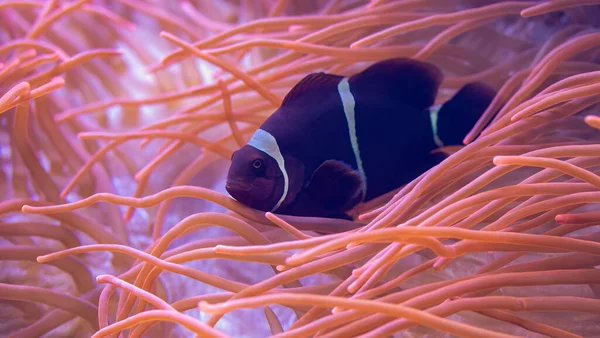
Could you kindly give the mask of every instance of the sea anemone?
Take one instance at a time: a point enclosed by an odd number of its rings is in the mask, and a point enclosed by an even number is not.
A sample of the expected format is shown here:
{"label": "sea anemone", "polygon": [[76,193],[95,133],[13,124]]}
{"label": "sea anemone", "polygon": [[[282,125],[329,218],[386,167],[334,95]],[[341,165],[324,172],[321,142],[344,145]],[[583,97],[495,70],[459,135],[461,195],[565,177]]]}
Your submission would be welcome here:
{"label": "sea anemone", "polygon": [[[571,337],[600,335],[600,208],[600,145],[600,58],[600,1],[359,0],[257,1],[29,0],[0,2],[0,195],[1,315],[0,335],[14,337],[103,336],[299,337],[463,336],[476,337]],[[232,151],[240,147],[277,107],[291,87],[310,72],[321,71],[343,75],[354,74],[375,62],[394,57],[407,57],[435,63],[445,74],[436,103],[443,103],[467,82],[482,81],[498,90],[494,100],[464,140],[464,146],[443,148],[446,159],[408,184],[352,210],[353,221],[279,215],[253,210],[229,198],[223,186]],[[396,156],[393,149],[382,147],[380,156]]]}

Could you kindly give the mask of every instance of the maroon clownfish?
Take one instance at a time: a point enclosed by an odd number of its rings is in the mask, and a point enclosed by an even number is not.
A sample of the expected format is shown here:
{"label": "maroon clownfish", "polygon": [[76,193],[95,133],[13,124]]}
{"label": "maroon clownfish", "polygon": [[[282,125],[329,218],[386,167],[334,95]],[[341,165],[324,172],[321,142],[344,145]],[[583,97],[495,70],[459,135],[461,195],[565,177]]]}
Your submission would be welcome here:
{"label": "maroon clownfish", "polygon": [[402,186],[443,160],[444,154],[431,152],[443,146],[460,145],[462,140],[491,102],[495,94],[494,90],[481,83],[468,83],[449,101],[440,106],[432,107],[442,78],[442,72],[432,64],[411,59],[397,58],[375,63],[360,73],[347,77],[323,73],[311,73],[296,84],[283,100],[282,105],[260,127],[245,146],[234,152],[226,183],[226,191],[239,202],[255,209],[289,215],[350,219],[346,212],[361,202],[365,202]]}

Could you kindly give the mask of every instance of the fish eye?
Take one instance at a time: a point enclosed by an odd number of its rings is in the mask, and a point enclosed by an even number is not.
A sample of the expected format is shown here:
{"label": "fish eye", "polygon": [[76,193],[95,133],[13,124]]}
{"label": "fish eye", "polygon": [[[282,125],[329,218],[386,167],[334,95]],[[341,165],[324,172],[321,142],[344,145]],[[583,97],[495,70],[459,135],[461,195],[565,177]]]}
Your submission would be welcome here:
{"label": "fish eye", "polygon": [[252,165],[254,169],[258,169],[262,168],[263,164],[263,161],[260,159],[254,159],[252,163]]}

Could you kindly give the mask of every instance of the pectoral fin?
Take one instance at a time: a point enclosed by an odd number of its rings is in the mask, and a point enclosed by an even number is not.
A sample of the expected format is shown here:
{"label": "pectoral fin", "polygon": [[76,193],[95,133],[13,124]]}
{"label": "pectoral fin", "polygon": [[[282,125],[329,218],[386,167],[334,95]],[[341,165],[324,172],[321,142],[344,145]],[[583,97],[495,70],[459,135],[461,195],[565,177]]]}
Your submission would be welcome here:
{"label": "pectoral fin", "polygon": [[362,195],[363,183],[360,174],[350,166],[340,161],[334,160],[329,160],[324,162],[314,172],[306,188],[306,192],[315,202],[319,203],[325,208],[329,210],[346,210],[352,207],[359,202]]}

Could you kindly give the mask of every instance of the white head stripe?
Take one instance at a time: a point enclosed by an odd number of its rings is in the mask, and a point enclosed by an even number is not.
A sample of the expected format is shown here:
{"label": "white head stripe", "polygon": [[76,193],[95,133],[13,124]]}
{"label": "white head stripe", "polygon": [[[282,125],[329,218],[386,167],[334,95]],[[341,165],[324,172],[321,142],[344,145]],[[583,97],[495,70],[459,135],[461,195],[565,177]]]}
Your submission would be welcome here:
{"label": "white head stripe", "polygon": [[438,127],[437,123],[439,110],[441,109],[443,105],[438,105],[430,107],[429,111],[431,124],[433,135],[433,139],[437,146],[441,148],[444,147],[444,144],[438,135]]}
{"label": "white head stripe", "polygon": [[289,187],[289,180],[287,172],[285,168],[285,162],[280,150],[280,149],[274,136],[273,136],[268,132],[258,128],[247,144],[266,153],[276,161],[283,175],[284,181],[284,187],[283,192],[281,197],[277,203],[271,211],[273,212],[278,209],[285,199],[287,195]]}
{"label": "white head stripe", "polygon": [[351,143],[358,169],[363,181],[363,186],[362,199],[365,200],[367,185],[367,178],[363,166],[358,143],[356,131],[355,110],[355,101],[350,89],[348,78],[343,78],[338,85],[338,91],[342,102],[345,115],[347,121],[350,138]]}

